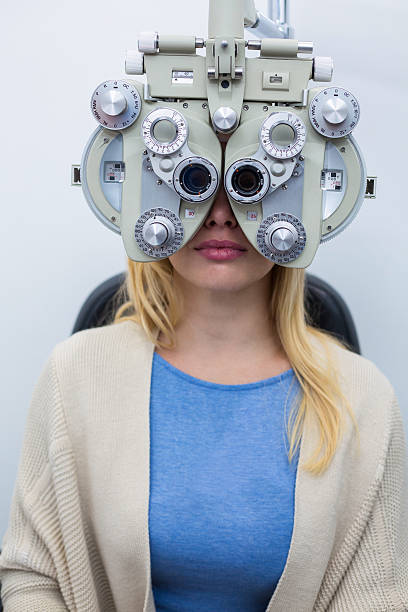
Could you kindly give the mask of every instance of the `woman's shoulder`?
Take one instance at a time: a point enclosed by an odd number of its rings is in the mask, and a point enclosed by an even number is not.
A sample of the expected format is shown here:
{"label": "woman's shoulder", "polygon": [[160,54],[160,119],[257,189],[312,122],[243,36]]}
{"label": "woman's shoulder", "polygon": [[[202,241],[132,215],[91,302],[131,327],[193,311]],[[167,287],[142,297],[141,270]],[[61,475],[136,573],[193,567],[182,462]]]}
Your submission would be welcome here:
{"label": "woman's shoulder", "polygon": [[395,447],[401,458],[405,451],[404,428],[402,414],[394,388],[389,379],[373,360],[355,353],[343,346],[329,340],[326,345],[323,338],[319,348],[326,356],[328,349],[330,365],[336,372],[342,392],[357,426],[358,436],[349,416],[345,414],[347,426],[337,452],[340,473],[348,474],[349,483],[353,481],[354,495],[357,499],[357,491],[365,495],[367,483],[380,480],[384,471],[388,455]]}
{"label": "woman's shoulder", "polygon": [[333,344],[332,349],[336,362],[338,372],[343,381],[343,385],[350,388],[356,393],[378,397],[379,395],[388,397],[394,395],[394,389],[390,381],[384,373],[374,361],[337,344]]}
{"label": "woman's shoulder", "polygon": [[329,361],[329,366],[337,376],[343,393],[350,404],[359,421],[368,423],[377,423],[381,428],[392,417],[392,413],[399,412],[398,403],[394,387],[386,375],[374,361],[352,351],[328,337],[313,336],[312,342],[317,353],[325,362]]}
{"label": "woman's shoulder", "polygon": [[95,345],[100,346],[125,341],[130,338],[141,341],[148,339],[141,326],[135,322],[130,320],[125,320],[120,322],[82,330],[75,333],[58,343],[55,348],[59,351],[69,352]]}
{"label": "woman's shoulder", "polygon": [[322,363],[327,364],[337,373],[344,389],[348,389],[361,394],[376,394],[380,393],[393,394],[394,390],[390,381],[374,361],[370,359],[352,351],[338,341],[327,334],[311,330],[309,337],[310,342],[313,348],[315,358]]}
{"label": "woman's shoulder", "polygon": [[374,446],[379,451],[383,444],[388,445],[392,433],[395,429],[402,431],[402,417],[396,394],[393,386],[389,379],[373,360],[353,352],[342,346],[331,342],[331,350],[341,389],[351,408],[358,424],[362,443],[367,448]]}
{"label": "woman's shoulder", "polygon": [[118,323],[80,331],[60,342],[53,349],[52,356],[59,371],[67,373],[73,369],[76,371],[81,370],[85,373],[93,369],[100,370],[102,366],[112,367],[112,364],[124,364],[131,357],[137,359],[139,354],[146,354],[153,350],[153,345],[142,328],[133,321],[127,320]]}

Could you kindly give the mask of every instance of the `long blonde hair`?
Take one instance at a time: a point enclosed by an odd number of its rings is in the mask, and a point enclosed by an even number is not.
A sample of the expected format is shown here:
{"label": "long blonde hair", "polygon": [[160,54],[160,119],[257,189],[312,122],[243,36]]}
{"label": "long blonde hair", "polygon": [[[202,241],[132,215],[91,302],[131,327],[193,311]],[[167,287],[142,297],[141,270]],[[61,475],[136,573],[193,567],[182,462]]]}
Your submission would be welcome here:
{"label": "long blonde hair", "polygon": [[[317,420],[320,435],[318,445],[309,460],[301,466],[315,476],[320,475],[328,468],[344,431],[344,407],[352,420],[358,436],[358,427],[351,406],[342,392],[331,348],[335,345],[345,346],[334,337],[313,327],[308,319],[304,305],[304,292],[305,274],[304,269],[287,268],[275,265],[271,272],[272,286],[270,314],[282,346],[290,362],[302,392],[301,400],[293,405],[287,424],[286,431],[289,443],[288,458],[292,462],[298,449],[306,419],[313,418]],[[178,322],[183,315],[183,299],[173,280],[173,268],[169,259],[146,263],[134,262],[128,258],[128,271],[125,281],[117,295],[120,305],[115,312],[113,324],[130,319],[140,325],[156,347],[174,348],[176,344],[175,330]],[[170,341],[164,345],[159,338],[160,332]],[[324,357],[316,349],[316,343],[322,348]]]}

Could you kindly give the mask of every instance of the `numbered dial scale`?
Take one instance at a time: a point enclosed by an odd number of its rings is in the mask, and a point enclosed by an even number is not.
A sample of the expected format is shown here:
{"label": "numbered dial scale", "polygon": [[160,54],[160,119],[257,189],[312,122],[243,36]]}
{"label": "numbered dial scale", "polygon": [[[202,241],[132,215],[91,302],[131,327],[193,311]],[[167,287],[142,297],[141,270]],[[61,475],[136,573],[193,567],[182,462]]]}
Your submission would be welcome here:
{"label": "numbered dial scale", "polygon": [[317,132],[326,137],[331,138],[339,138],[344,137],[351,133],[358,123],[360,116],[360,108],[358,102],[351,92],[339,87],[331,87],[323,90],[314,97],[310,103],[309,112],[310,121]]}
{"label": "numbered dial scale", "polygon": [[91,109],[93,114],[96,119],[104,128],[112,130],[122,130],[133,124],[139,116],[141,108],[141,101],[140,96],[136,88],[131,84],[123,80],[102,82],[95,90],[91,99]]}
{"label": "numbered dial scale", "polygon": [[150,209],[141,215],[136,223],[134,235],[140,249],[146,254],[155,258],[163,258],[168,257],[176,252],[181,246],[184,236],[184,229],[180,218],[172,211],[161,207]]}
{"label": "numbered dial scale", "polygon": [[187,139],[188,133],[188,124],[182,115],[176,110],[169,108],[158,108],[147,115],[142,124],[142,134],[146,147],[151,151],[157,154],[166,155],[170,155],[176,152],[183,146]]}
{"label": "numbered dial scale", "polygon": [[306,128],[300,118],[293,113],[287,112],[277,112],[272,114],[263,122],[260,132],[260,138],[263,149],[272,157],[279,159],[288,159],[297,155],[302,149],[306,140]]}
{"label": "numbered dial scale", "polygon": [[296,216],[284,212],[280,212],[269,216],[264,219],[259,228],[257,234],[257,243],[260,250],[263,255],[270,260],[278,264],[290,262],[298,258],[305,248],[306,240],[306,234],[304,226]]}

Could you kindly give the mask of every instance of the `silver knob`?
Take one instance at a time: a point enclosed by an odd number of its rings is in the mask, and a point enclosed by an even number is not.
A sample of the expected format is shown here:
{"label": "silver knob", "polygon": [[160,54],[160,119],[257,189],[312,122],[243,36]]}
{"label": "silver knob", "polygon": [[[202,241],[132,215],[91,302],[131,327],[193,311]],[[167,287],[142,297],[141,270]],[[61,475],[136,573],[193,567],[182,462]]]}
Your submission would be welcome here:
{"label": "silver knob", "polygon": [[248,42],[247,46],[248,50],[260,50],[262,41],[260,40],[248,40]]}
{"label": "silver knob", "polygon": [[283,212],[277,212],[263,219],[257,233],[257,243],[261,252],[265,257],[278,264],[293,261],[299,257],[305,248],[306,240],[306,233],[302,222],[292,214]]}
{"label": "silver knob", "polygon": [[280,227],[274,231],[270,238],[271,245],[278,251],[283,252],[289,251],[294,245],[296,239],[292,231],[284,227]]}
{"label": "silver knob", "polygon": [[106,114],[110,116],[117,116],[123,113],[127,106],[127,102],[125,96],[114,88],[102,94],[100,102],[100,106],[102,111]]}
{"label": "silver knob", "polygon": [[155,217],[148,220],[143,227],[143,238],[147,244],[153,247],[163,246],[173,240],[175,232],[173,224],[170,220],[164,217]]}
{"label": "silver knob", "polygon": [[236,126],[238,122],[237,114],[235,110],[229,107],[219,107],[215,112],[212,119],[215,129],[223,133],[227,133],[233,130]]}
{"label": "silver knob", "polygon": [[322,114],[324,118],[328,123],[333,124],[340,124],[347,118],[348,114],[348,108],[346,102],[340,98],[336,98],[332,97],[327,100],[324,104],[322,108]]}
{"label": "silver knob", "polygon": [[163,224],[156,222],[145,226],[143,230],[143,237],[146,242],[150,245],[155,247],[164,245],[168,238],[168,233],[167,229]]}
{"label": "silver knob", "polygon": [[314,43],[312,42],[302,42],[298,41],[298,53],[309,54],[313,54],[314,47]]}

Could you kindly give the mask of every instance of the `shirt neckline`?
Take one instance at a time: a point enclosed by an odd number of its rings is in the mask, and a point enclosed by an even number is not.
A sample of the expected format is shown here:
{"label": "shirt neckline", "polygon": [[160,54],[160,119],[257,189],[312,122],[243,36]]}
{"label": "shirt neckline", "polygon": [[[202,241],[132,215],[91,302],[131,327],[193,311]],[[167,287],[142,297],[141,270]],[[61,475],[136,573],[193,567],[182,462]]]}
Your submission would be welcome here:
{"label": "shirt neckline", "polygon": [[177,368],[171,364],[155,351],[154,352],[153,357],[162,365],[174,374],[192,384],[220,390],[245,390],[254,389],[260,387],[272,386],[280,383],[290,377],[294,376],[294,372],[292,368],[272,377],[251,383],[235,384],[230,385],[217,383],[197,378]]}

